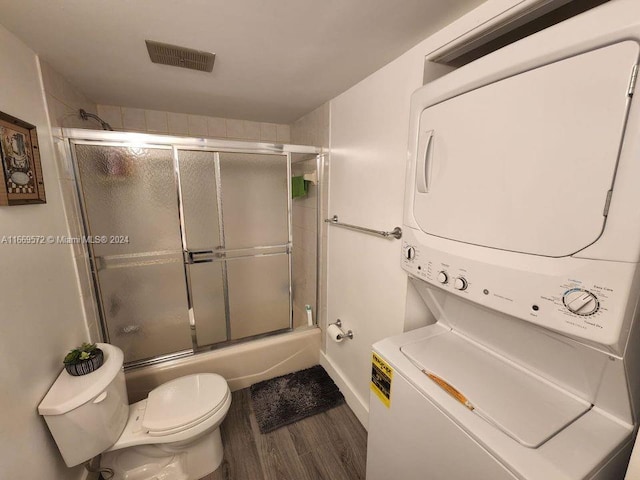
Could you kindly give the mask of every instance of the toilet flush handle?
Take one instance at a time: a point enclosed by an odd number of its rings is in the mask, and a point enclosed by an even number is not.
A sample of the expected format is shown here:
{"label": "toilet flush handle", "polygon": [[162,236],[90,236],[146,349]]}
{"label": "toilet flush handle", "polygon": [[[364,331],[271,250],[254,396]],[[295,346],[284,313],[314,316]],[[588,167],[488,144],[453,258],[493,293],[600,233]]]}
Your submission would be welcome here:
{"label": "toilet flush handle", "polygon": [[107,395],[107,391],[104,391],[96,397],[93,401],[94,405],[95,404],[99,403],[106,399]]}

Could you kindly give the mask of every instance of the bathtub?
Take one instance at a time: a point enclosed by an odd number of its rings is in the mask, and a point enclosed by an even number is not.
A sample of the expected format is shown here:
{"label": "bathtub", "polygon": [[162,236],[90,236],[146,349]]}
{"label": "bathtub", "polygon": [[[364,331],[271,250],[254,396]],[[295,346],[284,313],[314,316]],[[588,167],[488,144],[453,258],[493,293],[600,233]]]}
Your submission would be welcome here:
{"label": "bathtub", "polygon": [[189,374],[210,372],[222,375],[227,381],[232,391],[245,388],[257,382],[313,366],[319,363],[319,355],[321,347],[321,330],[316,327],[272,336],[201,353],[186,357],[156,364],[127,370],[125,375],[130,404],[144,399],[152,389],[170,380]]}

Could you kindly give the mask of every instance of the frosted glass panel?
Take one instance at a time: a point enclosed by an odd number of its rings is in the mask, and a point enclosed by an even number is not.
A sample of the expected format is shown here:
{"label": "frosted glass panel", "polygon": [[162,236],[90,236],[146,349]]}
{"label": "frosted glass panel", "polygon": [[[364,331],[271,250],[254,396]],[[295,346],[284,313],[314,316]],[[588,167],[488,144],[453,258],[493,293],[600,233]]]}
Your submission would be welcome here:
{"label": "frosted glass panel", "polygon": [[191,285],[192,304],[196,327],[197,341],[199,346],[209,345],[227,340],[227,333],[224,296],[222,262],[210,262],[193,264],[189,266]]}
{"label": "frosted glass panel", "polygon": [[215,153],[198,151],[180,151],[178,155],[180,175],[182,200],[186,241],[189,250],[214,249],[220,246],[219,225],[215,171]]}
{"label": "frosted glass panel", "polygon": [[227,262],[231,324],[231,338],[236,339],[290,327],[289,278],[288,254],[236,259]]}
{"label": "frosted glass panel", "polygon": [[75,145],[77,160],[91,235],[128,236],[128,243],[94,244],[94,252],[96,256],[181,249],[181,243],[176,188],[171,150],[162,149],[86,145]]}
{"label": "frosted glass panel", "polygon": [[281,245],[288,243],[288,182],[286,157],[278,155],[239,154],[233,153],[220,153],[220,161],[225,245],[227,249],[247,248],[254,246]]}
{"label": "frosted glass panel", "polygon": [[75,145],[76,156],[89,232],[93,236],[121,236],[122,243],[93,244],[93,251],[98,269],[97,276],[105,322],[110,342],[123,349],[126,363],[192,348],[180,231],[177,191],[171,149],[103,146],[99,145]]}
{"label": "frosted glass panel", "polygon": [[104,269],[99,272],[100,287],[110,340],[124,351],[126,363],[155,356],[192,348],[188,316],[186,290],[183,266],[179,257],[174,262]]}
{"label": "frosted glass panel", "polygon": [[[185,149],[178,152],[179,193],[172,149],[123,147],[98,145],[73,145],[89,235],[95,236],[119,236],[129,241],[97,244],[92,247],[104,322],[112,343],[123,349],[126,363],[134,362],[193,348],[188,299],[190,295],[197,346],[205,346],[291,328],[290,265],[286,246],[289,242],[289,179],[286,155],[205,152]],[[180,230],[179,192],[184,230]],[[183,258],[183,237],[189,254]],[[185,278],[186,267],[190,292]]]}

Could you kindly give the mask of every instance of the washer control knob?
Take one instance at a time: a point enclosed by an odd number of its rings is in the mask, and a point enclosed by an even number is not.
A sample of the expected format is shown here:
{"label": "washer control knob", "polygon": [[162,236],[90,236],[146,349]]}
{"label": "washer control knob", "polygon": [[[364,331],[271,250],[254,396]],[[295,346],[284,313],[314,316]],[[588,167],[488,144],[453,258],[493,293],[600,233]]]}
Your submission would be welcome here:
{"label": "washer control knob", "polygon": [[463,277],[457,277],[454,282],[454,288],[458,290],[463,291],[467,289],[468,285],[468,284],[467,280]]}
{"label": "washer control knob", "polygon": [[599,302],[596,296],[591,292],[581,289],[570,289],[563,296],[563,302],[566,308],[573,313],[578,315],[585,316],[591,315],[597,312],[599,308]]}
{"label": "washer control knob", "polygon": [[444,271],[440,271],[437,276],[437,280],[442,284],[447,284],[449,279],[448,276],[448,274]]}
{"label": "washer control knob", "polygon": [[411,246],[407,246],[404,250],[404,254],[405,258],[409,260],[413,260],[415,257],[415,248]]}

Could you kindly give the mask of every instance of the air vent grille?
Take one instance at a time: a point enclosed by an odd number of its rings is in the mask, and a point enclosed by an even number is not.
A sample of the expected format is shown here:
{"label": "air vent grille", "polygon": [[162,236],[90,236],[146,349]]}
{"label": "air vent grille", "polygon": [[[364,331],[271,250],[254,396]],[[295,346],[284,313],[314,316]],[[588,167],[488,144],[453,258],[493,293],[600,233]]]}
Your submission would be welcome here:
{"label": "air vent grille", "polygon": [[147,49],[152,62],[167,65],[197,70],[207,72],[211,72],[213,68],[215,58],[215,54],[211,53],[169,44],[146,40]]}

